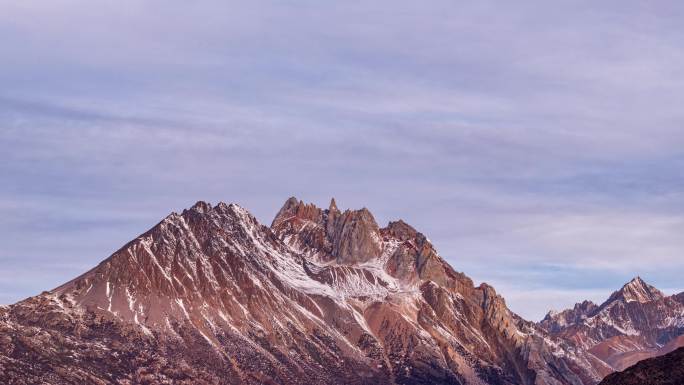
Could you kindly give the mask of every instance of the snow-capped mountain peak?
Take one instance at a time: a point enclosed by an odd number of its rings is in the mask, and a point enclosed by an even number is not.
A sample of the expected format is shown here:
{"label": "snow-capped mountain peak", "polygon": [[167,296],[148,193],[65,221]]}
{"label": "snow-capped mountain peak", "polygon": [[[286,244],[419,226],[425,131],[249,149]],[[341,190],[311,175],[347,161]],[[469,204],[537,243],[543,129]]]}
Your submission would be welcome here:
{"label": "snow-capped mountain peak", "polygon": [[637,301],[635,302],[645,303],[664,298],[665,296],[661,291],[643,281],[639,276],[637,276],[627,283],[619,290],[613,293],[609,299],[609,301],[614,300],[618,300],[620,299],[628,302]]}
{"label": "snow-capped mountain peak", "polygon": [[643,281],[640,277],[636,277],[615,292],[604,302],[598,306],[588,301],[576,304],[574,308],[555,313],[550,313],[538,324],[553,335],[573,342],[605,362],[616,370],[621,370],[641,359],[665,353],[676,347],[684,344],[684,306],[675,296],[667,297],[659,290]]}

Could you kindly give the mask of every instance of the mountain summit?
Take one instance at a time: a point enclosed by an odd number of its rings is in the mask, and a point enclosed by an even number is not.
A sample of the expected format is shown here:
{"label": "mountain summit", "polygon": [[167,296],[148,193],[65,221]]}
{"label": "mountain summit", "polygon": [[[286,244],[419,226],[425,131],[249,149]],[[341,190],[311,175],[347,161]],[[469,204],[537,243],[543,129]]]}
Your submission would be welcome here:
{"label": "mountain summit", "polygon": [[[180,214],[172,213],[148,231],[135,238],[91,270],[53,290],[0,309],[0,383],[187,384],[484,384],[593,385],[615,368],[564,333],[572,325],[586,325],[597,305],[580,306],[573,315],[554,328],[524,320],[508,309],[502,297],[488,284],[475,285],[466,275],[453,269],[423,234],[401,220],[380,227],[368,208],[341,211],[333,198],[326,210],[293,198],[287,199],[269,227],[260,224],[248,211],[236,204],[198,202]],[[636,285],[615,301],[630,306],[651,297]]]}
{"label": "mountain summit", "polygon": [[643,281],[640,277],[637,276],[627,283],[619,290],[612,294],[608,301],[611,301],[621,299],[627,302],[635,301],[641,303],[646,303],[664,298],[665,296],[661,291]]}

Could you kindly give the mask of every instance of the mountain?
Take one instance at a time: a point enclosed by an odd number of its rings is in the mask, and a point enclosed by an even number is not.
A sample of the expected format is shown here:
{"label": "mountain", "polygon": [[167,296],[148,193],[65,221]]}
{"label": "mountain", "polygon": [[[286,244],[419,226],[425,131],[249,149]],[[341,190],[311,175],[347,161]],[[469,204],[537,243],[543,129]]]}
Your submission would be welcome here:
{"label": "mountain", "polygon": [[684,384],[684,348],[680,348],[663,356],[643,360],[623,371],[614,373],[606,377],[599,385],[679,385]]}
{"label": "mountain", "polygon": [[[290,197],[268,227],[260,224],[248,211],[234,204],[199,202],[180,214],[172,213],[147,232],[134,239],[91,270],[57,288],[0,309],[0,384],[332,384],[395,384],[594,385],[614,368],[572,337],[592,334],[588,331],[565,334],[575,324],[579,330],[593,307],[588,304],[562,320],[537,324],[525,320],[508,309],[503,298],[488,284],[473,285],[472,280],[446,263],[425,236],[400,219],[380,228],[368,209],[340,211],[334,199],[326,210]],[[626,305],[667,301],[626,291],[618,300]],[[603,338],[612,332],[607,328],[598,334]]]}
{"label": "mountain", "polygon": [[597,305],[589,301],[576,304],[573,309],[568,309],[558,313],[550,312],[539,325],[555,337],[565,340],[584,350],[588,351],[616,370],[622,370],[643,359],[664,354],[684,345],[684,295],[666,296],[656,288],[643,281],[640,277],[636,277],[610,296],[603,304]]}

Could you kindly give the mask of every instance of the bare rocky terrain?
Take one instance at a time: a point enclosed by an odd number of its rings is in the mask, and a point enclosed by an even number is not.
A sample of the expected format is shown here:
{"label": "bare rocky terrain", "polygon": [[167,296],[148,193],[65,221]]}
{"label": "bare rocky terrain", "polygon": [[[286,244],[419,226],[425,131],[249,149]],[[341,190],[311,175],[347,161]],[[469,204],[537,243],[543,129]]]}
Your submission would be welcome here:
{"label": "bare rocky terrain", "polygon": [[684,384],[684,348],[680,348],[663,356],[648,359],[641,361],[635,365],[621,372],[616,372],[606,377],[599,385],[679,385]]}
{"label": "bare rocky terrain", "polygon": [[599,358],[614,369],[620,371],[643,359],[666,354],[684,345],[684,302],[681,295],[666,296],[656,288],[643,281],[640,277],[636,277],[610,296],[603,304],[597,305],[587,301],[576,304],[574,308],[557,313],[549,313],[540,325],[554,336],[568,341]]}
{"label": "bare rocky terrain", "polygon": [[[474,285],[471,279],[445,262],[425,236],[401,220],[381,228],[367,209],[340,211],[333,200],[326,210],[290,197],[268,227],[260,224],[248,211],[234,204],[200,202],[179,214],[173,213],[89,271],[57,288],[0,309],[0,384],[406,384],[581,385],[596,384],[620,365],[601,349],[614,337],[628,334],[630,343],[644,337],[646,344],[620,345],[622,350],[638,352],[677,343],[683,333],[680,297],[665,297],[651,290],[624,288],[609,306],[587,304],[536,323],[524,320],[508,309],[503,298],[488,284]],[[621,320],[644,320],[638,327],[606,320],[608,316]],[[648,329],[647,322],[659,327]]]}

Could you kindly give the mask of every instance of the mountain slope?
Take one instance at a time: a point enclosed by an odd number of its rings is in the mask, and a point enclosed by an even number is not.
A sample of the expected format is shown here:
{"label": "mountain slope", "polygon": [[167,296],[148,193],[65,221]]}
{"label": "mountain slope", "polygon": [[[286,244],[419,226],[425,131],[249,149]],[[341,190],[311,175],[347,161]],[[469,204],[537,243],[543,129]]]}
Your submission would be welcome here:
{"label": "mountain slope", "polygon": [[[29,372],[39,376],[35,382],[66,383],[73,381],[71,368],[83,368],[104,383],[127,382],[138,383],[150,376],[149,384],[186,378],[192,383],[198,383],[195,377],[206,379],[207,383],[268,383],[276,380],[291,383],[326,383],[332,378],[357,382],[365,380],[381,383],[386,375],[378,358],[360,352],[337,330],[329,327],[316,300],[334,294],[329,288],[309,280],[299,258],[282,245],[268,228],[259,225],[254,218],[239,206],[220,204],[215,207],[200,202],[181,215],[173,214],[114,254],[91,271],[51,292],[24,301],[7,309],[8,328],[16,337],[2,351],[22,363],[47,365]],[[23,346],[34,343],[30,337],[34,332],[46,334],[47,342],[54,338],[57,353]],[[346,333],[359,338],[365,331],[350,322]],[[351,309],[336,309],[335,316],[351,318]],[[127,356],[126,360],[108,360],[112,356]],[[73,350],[76,354],[66,355],[59,350]],[[299,283],[311,284],[298,291]],[[372,350],[374,345],[371,340],[366,349]],[[174,372],[174,368],[186,368],[180,373]],[[131,365],[127,360],[143,364]]]}
{"label": "mountain slope", "polygon": [[595,384],[613,369],[584,348],[512,313],[492,287],[485,284],[477,285],[443,261],[426,237],[401,220],[380,228],[368,209],[340,211],[333,200],[327,210],[289,198],[269,227],[261,225],[246,210],[236,205],[199,203],[180,214],[171,214],[147,232],[133,240],[90,271],[57,288],[0,310],[0,382],[10,384],[61,384],[82,383],[107,384],[330,384],[503,384],[567,385]]}
{"label": "mountain slope", "polygon": [[680,348],[670,353],[659,357],[643,360],[623,371],[614,373],[606,377],[599,385],[680,385],[684,383],[684,348]]}
{"label": "mountain slope", "polygon": [[549,313],[539,324],[554,336],[568,341],[596,356],[616,370],[622,370],[643,359],[664,354],[684,345],[684,304],[675,296],[668,297],[654,287],[643,281],[640,277],[636,277],[610,296],[603,304],[599,305],[586,301],[560,313]]}

